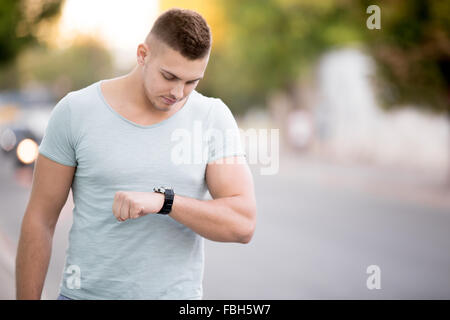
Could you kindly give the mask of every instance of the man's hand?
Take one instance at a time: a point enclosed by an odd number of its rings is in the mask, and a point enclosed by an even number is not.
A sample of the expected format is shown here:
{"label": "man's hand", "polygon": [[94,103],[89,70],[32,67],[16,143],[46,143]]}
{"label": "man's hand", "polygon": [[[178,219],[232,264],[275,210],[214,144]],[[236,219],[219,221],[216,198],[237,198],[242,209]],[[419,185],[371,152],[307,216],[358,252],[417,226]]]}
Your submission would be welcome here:
{"label": "man's hand", "polygon": [[124,221],[128,219],[135,219],[146,215],[151,213],[155,213],[159,212],[162,207],[164,203],[164,195],[160,193],[152,192],[142,192],[122,191],[118,191],[115,195],[113,205],[112,207],[114,215],[118,221]]}

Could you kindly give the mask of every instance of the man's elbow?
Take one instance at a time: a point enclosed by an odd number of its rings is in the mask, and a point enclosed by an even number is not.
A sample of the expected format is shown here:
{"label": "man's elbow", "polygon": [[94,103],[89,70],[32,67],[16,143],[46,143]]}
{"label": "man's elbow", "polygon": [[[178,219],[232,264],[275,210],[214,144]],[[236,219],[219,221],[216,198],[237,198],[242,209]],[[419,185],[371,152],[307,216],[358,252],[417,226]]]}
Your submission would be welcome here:
{"label": "man's elbow", "polygon": [[252,232],[250,232],[241,236],[238,242],[244,244],[248,244],[251,240],[253,236],[253,232],[254,234],[253,230]]}
{"label": "man's elbow", "polygon": [[246,221],[245,225],[242,229],[241,227],[241,232],[239,233],[239,237],[238,242],[244,244],[248,244],[251,240],[253,237],[255,231],[256,225],[256,208],[251,214],[251,218],[250,218]]}

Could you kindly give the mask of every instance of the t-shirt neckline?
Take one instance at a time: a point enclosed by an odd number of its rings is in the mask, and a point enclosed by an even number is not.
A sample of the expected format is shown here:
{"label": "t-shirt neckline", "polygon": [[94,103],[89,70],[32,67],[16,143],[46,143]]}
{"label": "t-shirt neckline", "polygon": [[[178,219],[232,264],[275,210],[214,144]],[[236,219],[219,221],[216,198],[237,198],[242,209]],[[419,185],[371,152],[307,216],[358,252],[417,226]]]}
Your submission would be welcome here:
{"label": "t-shirt neckline", "polygon": [[169,117],[157,123],[150,125],[142,125],[134,122],[126,118],[119,113],[113,108],[109,104],[103,94],[101,88],[101,84],[105,80],[99,80],[96,85],[98,94],[101,100],[106,107],[116,116],[127,123],[132,125],[144,129],[149,129],[157,127],[164,125],[168,123],[177,117],[189,107],[191,100],[192,95],[195,90],[192,91],[186,99],[188,100],[185,103],[182,108]]}

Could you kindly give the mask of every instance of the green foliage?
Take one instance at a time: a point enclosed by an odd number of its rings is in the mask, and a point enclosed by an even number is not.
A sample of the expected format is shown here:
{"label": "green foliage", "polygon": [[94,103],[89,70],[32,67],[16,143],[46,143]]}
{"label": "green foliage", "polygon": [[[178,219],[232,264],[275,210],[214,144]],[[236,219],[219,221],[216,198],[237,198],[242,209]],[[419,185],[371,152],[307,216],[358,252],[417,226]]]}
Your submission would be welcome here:
{"label": "green foliage", "polygon": [[36,35],[35,31],[42,22],[50,19],[58,15],[64,0],[0,0],[0,66],[4,66],[8,63],[12,62],[20,52],[28,46],[36,43]]}
{"label": "green foliage", "polygon": [[[289,91],[299,76],[306,75],[322,53],[332,48],[357,42],[360,38],[361,25],[357,26],[356,19],[351,19],[351,2],[345,1],[291,1],[273,0],[269,1],[251,0],[244,1],[232,0],[222,0],[229,23],[227,27],[227,39],[219,51],[213,50],[208,72],[205,78],[205,82],[201,88],[213,95],[219,95],[229,102],[234,107],[234,111],[239,112],[245,110],[250,105],[263,105],[272,92],[280,90]],[[214,78],[208,77],[208,74],[215,74]]]}
{"label": "green foliage", "polygon": [[[272,92],[282,90],[289,92],[292,86],[299,78],[307,76],[323,53],[334,48],[356,44],[366,46],[368,54],[374,57],[377,64],[376,86],[382,103],[386,107],[405,104],[413,104],[439,111],[448,110],[450,93],[449,87],[450,23],[450,1],[434,0],[382,1],[362,0],[358,1],[336,0],[315,1],[311,0],[220,0],[230,24],[226,28],[227,39],[219,49],[213,47],[212,56],[201,89],[211,95],[219,95],[229,102],[236,112],[244,111],[250,105],[263,105]],[[367,6],[377,4],[381,9],[381,30],[369,30],[366,26],[366,21],[369,16],[366,12]]]}
{"label": "green foliage", "polygon": [[108,50],[100,43],[92,39],[87,38],[77,42],[68,48],[60,50],[50,50],[41,46],[27,52],[21,57],[19,65],[21,77],[21,82],[38,82],[56,88],[61,88],[57,95],[62,95],[69,91],[80,89],[102,78],[110,77],[113,73],[113,63],[112,58]]}
{"label": "green foliage", "polygon": [[[387,108],[404,104],[413,104],[425,108],[430,108],[436,111],[450,111],[449,97],[450,89],[449,67],[450,55],[450,2],[437,0],[424,1],[416,0],[408,1],[386,1],[380,2],[381,14],[381,30],[366,30],[364,38],[372,55],[377,63],[378,68],[377,88],[382,103]],[[361,7],[365,7],[371,2],[365,0],[361,2]]]}
{"label": "green foliage", "polygon": [[61,97],[68,91],[79,89],[103,77],[111,76],[113,72],[113,64],[111,55],[102,44],[88,37],[79,37],[71,47],[59,50],[47,48],[44,44],[38,42],[37,35],[40,24],[58,16],[65,0],[22,0],[18,1],[6,0],[0,0],[0,89],[11,89],[20,87],[29,82],[35,82],[46,85],[53,90],[57,97]]}

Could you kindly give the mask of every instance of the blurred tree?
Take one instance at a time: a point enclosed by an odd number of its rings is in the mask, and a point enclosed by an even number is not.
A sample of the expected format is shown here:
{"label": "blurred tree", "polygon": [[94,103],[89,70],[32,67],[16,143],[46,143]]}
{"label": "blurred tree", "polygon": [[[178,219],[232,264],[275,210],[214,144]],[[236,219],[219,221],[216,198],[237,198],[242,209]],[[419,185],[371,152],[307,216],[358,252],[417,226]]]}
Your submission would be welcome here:
{"label": "blurred tree", "polygon": [[[367,45],[370,53],[374,58],[377,67],[376,88],[380,101],[385,108],[400,107],[407,104],[427,110],[446,113],[450,130],[450,1],[430,0],[411,0],[407,1],[386,1],[380,2],[381,14],[381,30],[365,30],[364,41]],[[366,0],[360,0],[359,13],[374,2]],[[450,156],[449,163],[448,181],[450,186]]]}
{"label": "blurred tree", "polygon": [[199,90],[210,96],[219,96],[226,101],[234,112],[242,113],[250,106],[263,106],[274,92],[284,91],[294,98],[299,76],[306,75],[323,52],[333,47],[354,42],[359,39],[361,26],[355,24],[356,19],[349,19],[350,15],[360,16],[349,8],[354,4],[349,0],[324,0],[320,1],[310,0],[269,0],[265,1],[255,0],[240,1],[236,0],[196,0],[192,1],[182,0],[162,0],[160,6],[162,11],[174,7],[190,8],[197,11],[203,15],[211,27],[213,35],[213,45],[210,62],[204,78],[199,85]]}
{"label": "blurred tree", "polygon": [[[435,0],[426,1],[420,0],[412,0],[408,1],[383,1],[381,5],[381,30],[366,30],[364,40],[368,45],[369,51],[377,63],[378,71],[377,89],[383,105],[388,108],[407,104],[411,104],[436,111],[450,111],[450,72],[449,68],[450,56],[450,2]],[[362,10],[373,2],[366,0],[361,0]]]}
{"label": "blurred tree", "polygon": [[[408,104],[433,111],[447,112],[450,128],[450,72],[449,67],[450,45],[450,1],[435,0],[383,1],[361,0],[357,1],[343,0],[245,0],[211,0],[217,11],[223,11],[221,39],[219,48],[214,46],[204,80],[198,85],[206,94],[223,98],[235,112],[243,112],[250,106],[264,106],[273,93],[279,91],[287,93],[294,105],[298,105],[296,94],[300,78],[307,76],[323,52],[340,46],[363,45],[374,59],[377,67],[376,89],[383,106],[390,108]],[[369,16],[366,12],[367,6],[377,4],[381,9],[381,29],[369,30],[365,25]]]}
{"label": "blurred tree", "polygon": [[52,88],[56,97],[60,98],[68,92],[82,88],[100,79],[113,76],[114,70],[113,59],[110,53],[101,42],[93,38],[83,35],[79,35],[70,47],[58,50],[41,47],[37,47],[27,51],[22,55],[18,61],[20,80],[23,84],[35,82]]}
{"label": "blurred tree", "polygon": [[0,68],[7,63],[11,63],[19,53],[29,45],[37,42],[38,31],[41,24],[58,16],[64,0],[0,0]]}
{"label": "blurred tree", "polygon": [[323,52],[331,48],[355,42],[359,39],[361,26],[356,26],[355,19],[350,19],[350,15],[355,14],[353,10],[348,10],[352,5],[351,1],[275,0],[262,1],[254,0],[243,1],[233,0],[221,0],[219,2],[225,12],[228,24],[224,33],[224,49],[212,51],[208,74],[215,74],[201,85],[213,95],[219,95],[229,102],[236,112],[242,112],[251,105],[265,105],[268,98],[276,91],[284,91],[294,99],[296,86],[300,77],[306,75]]}

